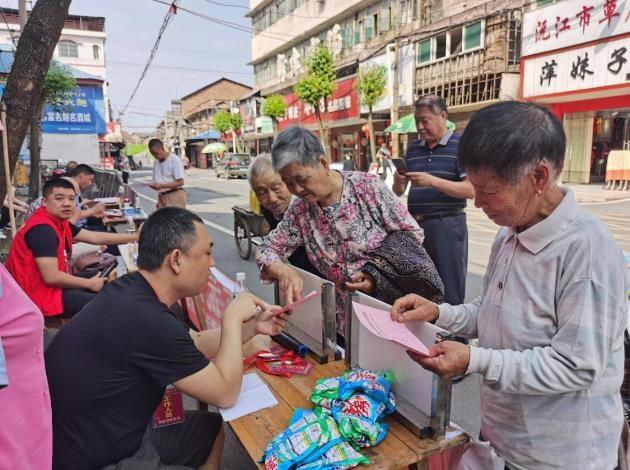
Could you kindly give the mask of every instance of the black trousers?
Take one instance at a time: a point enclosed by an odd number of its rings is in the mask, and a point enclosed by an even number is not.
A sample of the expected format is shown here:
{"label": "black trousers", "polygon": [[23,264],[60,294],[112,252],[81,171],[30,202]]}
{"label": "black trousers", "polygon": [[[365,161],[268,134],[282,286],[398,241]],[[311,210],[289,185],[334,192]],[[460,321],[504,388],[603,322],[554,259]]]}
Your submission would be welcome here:
{"label": "black trousers", "polygon": [[95,292],[74,288],[64,288],[62,291],[63,318],[71,318],[76,314],[89,302],[93,299],[96,294]]}
{"label": "black trousers", "polygon": [[423,245],[436,267],[444,284],[446,302],[453,305],[464,304],[467,267],[468,249],[468,236],[465,212],[458,215],[424,220],[419,223],[424,232],[425,240]]}

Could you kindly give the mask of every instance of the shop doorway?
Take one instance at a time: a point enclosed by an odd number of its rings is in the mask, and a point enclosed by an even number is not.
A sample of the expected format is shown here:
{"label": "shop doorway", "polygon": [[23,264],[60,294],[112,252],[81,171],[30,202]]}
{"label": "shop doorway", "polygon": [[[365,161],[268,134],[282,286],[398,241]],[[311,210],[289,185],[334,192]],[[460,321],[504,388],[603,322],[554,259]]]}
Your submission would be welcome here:
{"label": "shop doorway", "polygon": [[561,178],[563,182],[572,183],[590,183],[590,166],[592,149],[593,131],[593,112],[585,112],[583,113],[565,113],[563,122],[567,140],[564,166]]}

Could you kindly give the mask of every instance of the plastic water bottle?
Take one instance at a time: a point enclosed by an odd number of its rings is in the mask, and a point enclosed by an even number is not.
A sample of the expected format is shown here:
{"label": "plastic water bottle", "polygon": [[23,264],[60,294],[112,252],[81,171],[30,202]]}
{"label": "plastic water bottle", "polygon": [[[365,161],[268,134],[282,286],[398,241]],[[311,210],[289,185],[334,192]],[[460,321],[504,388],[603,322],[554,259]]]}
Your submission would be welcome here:
{"label": "plastic water bottle", "polygon": [[127,223],[127,228],[126,232],[129,233],[134,233],[136,230],[135,223],[133,218],[134,217],[130,215],[126,217]]}
{"label": "plastic water bottle", "polygon": [[237,272],[236,275],[236,286],[233,295],[234,297],[238,294],[245,292],[248,292],[249,290],[246,283],[246,273],[244,272]]}

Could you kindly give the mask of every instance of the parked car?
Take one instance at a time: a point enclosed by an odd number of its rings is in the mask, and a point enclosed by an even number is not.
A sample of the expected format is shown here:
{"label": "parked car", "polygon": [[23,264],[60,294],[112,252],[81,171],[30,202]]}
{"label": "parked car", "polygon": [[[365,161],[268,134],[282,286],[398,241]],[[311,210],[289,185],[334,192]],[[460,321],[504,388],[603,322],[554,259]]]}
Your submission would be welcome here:
{"label": "parked car", "polygon": [[225,176],[226,180],[232,177],[241,177],[246,178],[249,165],[251,161],[251,157],[247,154],[233,153],[226,153],[222,158],[217,160],[215,164],[215,175],[218,177]]}

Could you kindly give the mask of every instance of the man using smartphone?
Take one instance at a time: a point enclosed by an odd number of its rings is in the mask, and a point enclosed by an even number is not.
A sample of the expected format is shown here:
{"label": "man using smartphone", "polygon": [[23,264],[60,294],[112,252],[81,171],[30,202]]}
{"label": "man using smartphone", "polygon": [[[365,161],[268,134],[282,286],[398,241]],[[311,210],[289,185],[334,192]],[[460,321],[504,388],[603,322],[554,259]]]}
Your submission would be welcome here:
{"label": "man using smartphone", "polygon": [[465,210],[466,200],[474,197],[474,191],[463,170],[459,168],[457,161],[459,134],[446,128],[447,110],[446,103],[441,97],[434,95],[424,95],[415,104],[415,119],[419,138],[411,143],[404,158],[408,171],[403,174],[399,171],[395,171],[392,189],[399,196],[403,194],[411,182],[411,188],[408,199],[408,209],[425,233],[424,247],[433,261],[444,283],[446,303],[458,305],[464,302],[467,266],[468,240]]}

